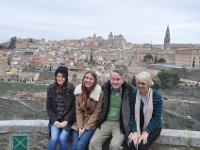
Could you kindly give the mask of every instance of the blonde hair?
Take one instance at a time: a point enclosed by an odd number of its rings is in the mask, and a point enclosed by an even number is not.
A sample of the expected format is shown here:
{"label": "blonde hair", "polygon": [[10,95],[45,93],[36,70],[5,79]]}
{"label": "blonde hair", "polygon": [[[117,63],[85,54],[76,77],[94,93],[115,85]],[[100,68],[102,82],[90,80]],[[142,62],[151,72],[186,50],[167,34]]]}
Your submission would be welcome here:
{"label": "blonde hair", "polygon": [[144,72],[144,71],[136,75],[136,80],[137,84],[139,80],[140,81],[144,83],[146,85],[150,87],[154,84],[153,83],[150,73],[146,72]]}

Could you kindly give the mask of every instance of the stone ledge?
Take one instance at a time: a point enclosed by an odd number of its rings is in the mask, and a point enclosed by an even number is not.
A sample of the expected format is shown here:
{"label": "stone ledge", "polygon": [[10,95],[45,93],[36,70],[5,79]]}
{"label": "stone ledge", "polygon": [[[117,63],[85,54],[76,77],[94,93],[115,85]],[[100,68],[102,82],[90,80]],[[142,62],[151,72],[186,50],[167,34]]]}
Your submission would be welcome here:
{"label": "stone ledge", "polygon": [[191,147],[200,147],[200,131],[181,130],[169,129],[163,129],[160,136],[156,141],[155,143],[159,144],[168,145],[182,146]]}
{"label": "stone ledge", "polygon": [[48,128],[47,130],[48,122],[47,120],[9,120],[7,121],[0,121],[0,134],[5,133],[28,133],[39,132],[44,134],[48,134]]}
{"label": "stone ledge", "polygon": [[[189,150],[190,149],[200,149],[200,131],[179,130],[170,129],[163,129],[159,138],[158,138],[153,146],[158,147],[164,147],[162,146],[171,147],[180,147],[174,149],[181,149],[179,150],[185,149]],[[45,141],[49,142],[48,141],[48,128],[47,129],[48,124],[48,120],[10,120],[6,121],[0,121],[0,139],[5,135],[20,134],[24,134],[24,133],[35,136],[42,135],[46,138],[47,138]],[[40,145],[47,145],[46,142],[42,142],[44,143]],[[155,149],[159,150],[161,149],[157,148]],[[38,144],[33,144],[36,145]]]}

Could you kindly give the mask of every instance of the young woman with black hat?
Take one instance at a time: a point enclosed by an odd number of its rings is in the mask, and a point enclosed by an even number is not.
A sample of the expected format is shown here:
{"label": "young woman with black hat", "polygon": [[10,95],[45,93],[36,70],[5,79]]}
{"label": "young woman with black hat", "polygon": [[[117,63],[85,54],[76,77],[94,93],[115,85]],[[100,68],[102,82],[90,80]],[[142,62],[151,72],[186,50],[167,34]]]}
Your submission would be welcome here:
{"label": "young woman with black hat", "polygon": [[48,146],[48,150],[56,150],[56,148],[59,142],[59,146],[60,150],[67,150],[68,148],[68,143],[67,141],[70,135],[71,129],[72,124],[74,123],[75,107],[75,98],[73,94],[74,88],[72,84],[68,82],[68,68],[64,66],[59,66],[55,72],[55,82],[49,86],[47,90],[46,107],[47,112],[49,119],[49,123],[48,128],[49,126],[50,140]]}

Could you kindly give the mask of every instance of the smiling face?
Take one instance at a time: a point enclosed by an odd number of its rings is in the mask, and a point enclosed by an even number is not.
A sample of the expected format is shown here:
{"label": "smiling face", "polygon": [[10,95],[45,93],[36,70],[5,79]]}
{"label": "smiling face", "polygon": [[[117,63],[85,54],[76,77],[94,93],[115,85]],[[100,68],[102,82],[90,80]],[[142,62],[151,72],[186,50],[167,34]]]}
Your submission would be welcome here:
{"label": "smiling face", "polygon": [[111,76],[110,81],[112,87],[115,91],[119,91],[121,87],[124,82],[123,76],[121,75],[117,72],[112,72]]}
{"label": "smiling face", "polygon": [[138,81],[137,84],[138,89],[140,93],[140,94],[144,96],[145,95],[147,95],[149,89],[148,85],[147,85],[143,82],[142,81]]}
{"label": "smiling face", "polygon": [[92,89],[90,88],[94,86],[93,85],[95,81],[95,80],[91,73],[87,73],[84,78],[83,81],[83,83],[87,89]]}
{"label": "smiling face", "polygon": [[57,73],[56,78],[57,84],[60,85],[61,85],[65,82],[66,78],[64,77],[62,73]]}

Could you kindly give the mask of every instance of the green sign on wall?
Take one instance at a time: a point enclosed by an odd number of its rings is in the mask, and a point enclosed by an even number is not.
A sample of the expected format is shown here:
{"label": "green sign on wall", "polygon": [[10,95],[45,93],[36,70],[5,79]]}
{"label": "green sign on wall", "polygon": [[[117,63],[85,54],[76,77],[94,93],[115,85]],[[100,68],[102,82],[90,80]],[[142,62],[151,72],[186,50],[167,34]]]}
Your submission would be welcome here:
{"label": "green sign on wall", "polygon": [[28,150],[28,135],[23,135],[19,134],[21,135],[13,135],[12,142],[13,140],[13,145],[12,150]]}

